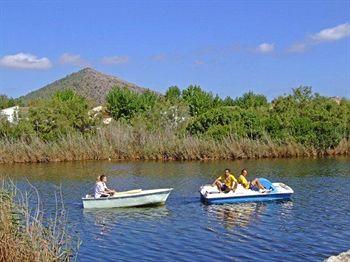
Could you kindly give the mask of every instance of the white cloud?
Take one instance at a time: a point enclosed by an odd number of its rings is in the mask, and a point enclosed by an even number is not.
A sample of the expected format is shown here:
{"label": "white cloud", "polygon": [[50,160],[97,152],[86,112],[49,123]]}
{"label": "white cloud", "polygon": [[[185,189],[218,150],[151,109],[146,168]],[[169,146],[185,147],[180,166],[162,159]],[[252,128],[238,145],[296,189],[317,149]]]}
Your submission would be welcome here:
{"label": "white cloud", "polygon": [[163,53],[161,53],[159,54],[154,55],[150,58],[154,61],[160,62],[163,61],[168,57]]}
{"label": "white cloud", "polygon": [[80,55],[76,54],[64,53],[64,55],[63,53],[59,59],[59,63],[63,65],[64,64],[68,64],[76,66],[87,66],[88,64],[88,62],[83,59]]}
{"label": "white cloud", "polygon": [[52,67],[52,65],[51,61],[47,58],[46,57],[40,58],[32,54],[28,53],[22,53],[22,52],[17,54],[11,55],[7,55],[0,58],[0,65],[6,67],[14,68],[27,69],[47,69],[51,67]]}
{"label": "white cloud", "polygon": [[310,37],[313,41],[318,42],[332,41],[336,41],[344,38],[350,36],[350,25],[349,23],[345,23],[331,28],[324,29],[319,32],[315,34]]}
{"label": "white cloud", "polygon": [[286,50],[289,52],[303,52],[308,48],[312,46],[317,45],[323,42],[328,42],[337,41],[350,36],[350,23],[346,23],[333,27],[324,29],[317,33],[309,35],[304,41],[304,42],[294,44]]}
{"label": "white cloud", "polygon": [[256,49],[257,52],[264,53],[269,53],[273,52],[275,47],[274,48],[274,44],[264,43],[263,43],[259,45]]}
{"label": "white cloud", "polygon": [[125,64],[129,62],[129,60],[130,60],[128,56],[112,56],[110,57],[106,57],[102,58],[101,62],[104,64],[109,65]]}

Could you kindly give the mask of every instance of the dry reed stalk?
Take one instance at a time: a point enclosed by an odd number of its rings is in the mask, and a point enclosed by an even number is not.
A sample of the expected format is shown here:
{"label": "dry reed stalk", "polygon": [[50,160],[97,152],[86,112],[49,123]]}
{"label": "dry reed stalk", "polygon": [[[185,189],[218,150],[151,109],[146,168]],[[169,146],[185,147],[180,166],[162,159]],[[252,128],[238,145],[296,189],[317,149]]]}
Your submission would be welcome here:
{"label": "dry reed stalk", "polygon": [[66,232],[66,217],[64,209],[59,207],[59,200],[56,196],[56,214],[50,219],[44,219],[39,194],[33,186],[32,188],[34,193],[36,206],[32,210],[29,206],[30,198],[31,194],[25,193],[21,193],[11,181],[6,183],[2,180],[2,186],[0,186],[0,196],[1,200],[0,211],[0,261],[12,262],[13,261],[70,261],[72,258],[72,250],[69,246],[71,242]]}
{"label": "dry reed stalk", "polygon": [[149,132],[144,128],[135,128],[117,123],[98,129],[95,135],[87,136],[80,134],[73,134],[63,137],[56,141],[52,142],[45,142],[34,136],[29,143],[25,140],[12,141],[5,139],[0,140],[0,163],[52,162],[63,161],[88,160],[104,160],[108,159],[129,160],[192,160],[225,159],[261,158],[300,157],[311,157],[329,155],[347,155],[350,151],[350,141],[347,139],[343,139],[336,148],[322,151],[316,149],[312,147],[308,147],[292,142],[283,142],[273,141],[267,137],[262,140],[252,140],[245,138],[238,139],[232,136],[227,137],[220,141],[209,138],[205,138],[188,136],[178,136],[174,132],[168,131]]}

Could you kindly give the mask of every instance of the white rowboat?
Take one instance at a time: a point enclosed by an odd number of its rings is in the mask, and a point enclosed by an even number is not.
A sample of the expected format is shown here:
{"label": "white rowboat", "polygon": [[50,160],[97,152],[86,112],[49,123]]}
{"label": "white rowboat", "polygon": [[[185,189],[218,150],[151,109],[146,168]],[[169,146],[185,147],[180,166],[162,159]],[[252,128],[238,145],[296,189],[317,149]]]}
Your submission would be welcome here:
{"label": "white rowboat", "polygon": [[108,197],[95,198],[92,196],[88,196],[82,198],[83,204],[84,209],[103,208],[129,207],[131,207],[166,204],[165,203],[170,193],[174,189],[170,188],[165,188],[167,189],[163,189],[143,190],[139,189],[122,192],[119,192],[112,196]]}

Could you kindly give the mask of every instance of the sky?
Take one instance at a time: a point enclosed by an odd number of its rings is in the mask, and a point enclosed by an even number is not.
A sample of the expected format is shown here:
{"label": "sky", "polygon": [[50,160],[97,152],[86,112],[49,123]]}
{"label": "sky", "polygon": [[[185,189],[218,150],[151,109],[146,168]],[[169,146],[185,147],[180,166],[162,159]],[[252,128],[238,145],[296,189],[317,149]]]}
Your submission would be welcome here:
{"label": "sky", "polygon": [[80,1],[76,0],[64,1],[0,0],[0,93],[13,97],[18,97],[83,68],[88,66],[105,73],[117,76],[130,82],[164,93],[169,86],[176,85],[182,89],[192,84],[199,85],[205,90],[223,97],[237,97],[249,91],[266,95],[269,99],[291,92],[293,88],[303,85],[312,86],[313,91],[328,96],[337,96],[350,98],[350,1],[261,1],[156,1],[137,0],[121,1]]}

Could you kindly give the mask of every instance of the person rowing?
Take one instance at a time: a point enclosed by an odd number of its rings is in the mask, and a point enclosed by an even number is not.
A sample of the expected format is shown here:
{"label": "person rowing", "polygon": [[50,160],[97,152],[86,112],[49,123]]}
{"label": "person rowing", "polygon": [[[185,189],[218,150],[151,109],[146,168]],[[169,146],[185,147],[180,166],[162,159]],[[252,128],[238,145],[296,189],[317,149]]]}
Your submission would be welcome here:
{"label": "person rowing", "polygon": [[114,190],[108,189],[106,185],[107,179],[106,175],[99,175],[95,187],[95,198],[106,197],[112,196],[117,192]]}
{"label": "person rowing", "polygon": [[235,175],[231,174],[229,169],[227,167],[224,174],[220,176],[214,181],[213,186],[217,186],[217,187],[219,191],[227,193],[231,191],[231,190],[234,192],[238,185],[237,180],[234,176]]}
{"label": "person rowing", "polygon": [[253,179],[255,180],[249,181],[246,178],[248,174],[248,171],[245,169],[244,168],[241,172],[241,174],[238,178],[238,183],[242,185],[245,189],[250,189],[254,191],[258,191],[262,193],[266,191],[265,187],[261,184],[258,178]]}

